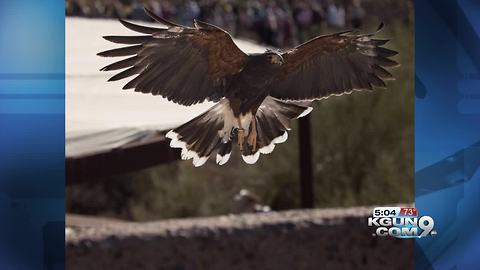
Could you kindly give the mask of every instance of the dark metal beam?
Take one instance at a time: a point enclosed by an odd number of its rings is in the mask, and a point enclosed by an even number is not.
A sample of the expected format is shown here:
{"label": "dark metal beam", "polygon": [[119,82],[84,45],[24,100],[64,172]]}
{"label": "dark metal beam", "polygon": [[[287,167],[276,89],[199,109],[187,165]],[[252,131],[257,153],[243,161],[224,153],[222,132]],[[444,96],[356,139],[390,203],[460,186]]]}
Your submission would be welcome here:
{"label": "dark metal beam", "polygon": [[308,115],[299,119],[299,155],[300,183],[301,205],[302,208],[314,208],[314,190],[313,177],[312,154],[311,132],[310,115]]}
{"label": "dark metal beam", "polygon": [[131,143],[116,149],[109,151],[81,157],[66,157],[66,185],[70,185],[88,181],[95,181],[99,178],[130,172],[143,169],[160,164],[168,163],[180,159],[180,153],[179,149],[174,149],[169,146],[169,140],[160,134],[142,142]]}

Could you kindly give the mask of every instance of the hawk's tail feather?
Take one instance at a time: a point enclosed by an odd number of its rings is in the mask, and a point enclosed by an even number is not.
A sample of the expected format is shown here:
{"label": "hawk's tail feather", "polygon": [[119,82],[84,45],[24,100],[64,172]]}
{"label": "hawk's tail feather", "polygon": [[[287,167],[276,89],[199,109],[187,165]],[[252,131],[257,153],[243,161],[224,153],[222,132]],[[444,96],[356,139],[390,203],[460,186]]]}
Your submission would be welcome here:
{"label": "hawk's tail feather", "polygon": [[[311,112],[313,108],[310,106],[310,102],[292,102],[282,101],[271,97],[267,97],[258,109],[254,119],[256,122],[257,135],[256,142],[256,146],[249,145],[247,139],[244,143],[242,155],[243,160],[247,163],[252,164],[256,162],[261,154],[270,154],[274,149],[276,144],[284,143],[288,138],[288,132],[291,128],[291,120],[299,118],[304,116]],[[252,129],[252,125],[250,126],[250,133]]]}
{"label": "hawk's tail feather", "polygon": [[219,131],[223,128],[224,123],[223,114],[223,108],[227,102],[221,101],[205,112],[188,122],[179,127],[167,132],[166,137],[171,139],[170,146],[174,148],[182,148],[181,156],[183,160],[193,159],[193,164],[197,167],[202,166],[215,151],[220,154],[221,152],[223,157],[217,158],[217,163],[222,164],[226,163],[230,155],[231,147],[231,141],[229,141],[227,145],[223,143],[219,135]]}
{"label": "hawk's tail feather", "polygon": [[[182,148],[181,155],[183,160],[193,159],[193,165],[197,167],[203,165],[212,154],[216,153],[216,163],[222,165],[228,162],[232,152],[233,144],[237,142],[238,130],[234,128],[227,134],[222,134],[223,130],[226,125],[225,121],[232,121],[232,119],[224,119],[226,109],[230,110],[228,100],[224,99],[207,111],[181,126],[170,131],[165,136],[171,139],[170,146],[176,148]],[[287,131],[290,130],[290,124],[291,120],[301,117],[309,113],[312,109],[309,103],[297,103],[282,101],[271,97],[267,97],[258,109],[256,115],[252,119],[256,124],[257,135],[255,147],[249,145],[248,138],[249,133],[244,135],[246,136],[241,154],[244,161],[249,164],[253,164],[258,160],[260,153],[265,154],[271,153],[274,149],[275,145],[286,141],[288,137]],[[249,132],[252,132],[252,124],[250,124]]]}
{"label": "hawk's tail feather", "polygon": [[229,159],[231,154],[232,148],[232,140],[230,140],[224,143],[222,141],[218,149],[218,151],[216,157],[216,163],[220,165],[224,165]]}

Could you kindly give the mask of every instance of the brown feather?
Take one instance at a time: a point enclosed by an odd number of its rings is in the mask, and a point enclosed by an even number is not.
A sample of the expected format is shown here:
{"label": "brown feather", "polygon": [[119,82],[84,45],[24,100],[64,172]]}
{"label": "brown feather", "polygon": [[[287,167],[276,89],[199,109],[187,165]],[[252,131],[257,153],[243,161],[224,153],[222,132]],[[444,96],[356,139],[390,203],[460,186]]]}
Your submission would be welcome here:
{"label": "brown feather", "polygon": [[166,20],[156,15],[152,11],[145,9],[146,13],[154,20],[169,27],[167,28],[159,28],[143,26],[120,20],[123,25],[131,30],[145,34],[144,36],[106,36],[105,39],[115,43],[130,44],[141,44],[111,50],[99,53],[98,55],[107,57],[128,56],[133,55],[129,58],[109,65],[103,68],[103,71],[127,68],[111,78],[110,80],[117,80],[137,75],[122,88],[126,89],[133,88],[138,92],[160,95],[177,103],[188,106],[205,100],[216,101],[225,96],[227,81],[234,75],[241,71],[245,65],[248,57],[235,44],[229,34],[222,29],[204,22],[195,21],[196,28],[182,26]]}
{"label": "brown feather", "polygon": [[234,44],[230,36],[225,31],[212,31],[206,32],[200,31],[191,37],[191,39],[193,44],[206,50],[208,57],[208,70],[210,78],[215,81],[227,76],[236,74],[241,71],[245,64],[247,59],[246,55]]}
{"label": "brown feather", "polygon": [[282,69],[270,90],[270,95],[277,98],[287,100],[309,100],[326,98],[332,95],[339,95],[352,92],[354,90],[371,90],[372,86],[385,87],[384,79],[389,79],[393,77],[385,68],[395,67],[399,64],[389,58],[396,55],[396,51],[382,47],[388,40],[373,39],[374,34],[358,34],[348,31],[339,33],[317,37],[298,46],[282,54],[284,61]]}

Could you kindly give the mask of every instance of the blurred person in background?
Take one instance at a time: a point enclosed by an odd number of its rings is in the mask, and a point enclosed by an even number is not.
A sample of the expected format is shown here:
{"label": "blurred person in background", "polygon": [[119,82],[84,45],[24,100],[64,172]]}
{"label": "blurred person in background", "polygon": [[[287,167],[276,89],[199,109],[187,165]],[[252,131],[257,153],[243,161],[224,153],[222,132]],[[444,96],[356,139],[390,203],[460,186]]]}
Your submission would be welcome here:
{"label": "blurred person in background", "polygon": [[71,0],[67,0],[65,4],[66,11],[66,15],[71,16],[75,16],[81,13],[81,7],[78,1]]}
{"label": "blurred person in background", "polygon": [[345,26],[345,10],[343,6],[335,4],[333,0],[331,0],[327,2],[326,12],[327,22],[330,26],[337,28],[344,28]]}
{"label": "blurred person in background", "polygon": [[271,1],[268,5],[265,10],[265,18],[263,27],[265,27],[264,35],[265,33],[265,35],[263,39],[264,43],[271,46],[278,47],[279,45],[279,23],[280,25],[279,19],[277,12],[278,7],[277,7],[275,2]]}
{"label": "blurred person in background", "polygon": [[147,3],[149,7],[155,14],[162,14],[162,16],[164,16],[164,12],[161,3],[160,5],[160,1],[155,0],[151,0]]}
{"label": "blurred person in background", "polygon": [[180,5],[178,5],[179,9],[177,14],[178,22],[183,25],[191,25],[194,19],[199,19],[201,11],[199,6],[196,1],[188,0],[184,1],[182,1]]}
{"label": "blurred person in background", "polygon": [[349,13],[349,18],[351,26],[355,28],[360,28],[363,26],[363,22],[365,15],[365,11],[361,5],[361,0],[353,0],[351,6],[350,4]]}
{"label": "blurred person in background", "polygon": [[308,34],[311,24],[312,26],[313,20],[313,13],[312,9],[310,9],[306,1],[300,1],[295,3],[293,10],[293,14],[295,22],[296,25],[299,32],[298,35],[299,33],[300,42],[306,41],[308,38]]}
{"label": "blurred person in background", "polygon": [[233,5],[229,3],[228,3],[224,5],[223,11],[224,15],[223,16],[225,29],[230,33],[235,36],[237,35],[236,26],[237,17],[238,17],[235,11],[235,9]]}
{"label": "blurred person in background", "polygon": [[144,6],[141,2],[136,0],[132,0],[131,4],[130,5],[130,14],[128,17],[129,19],[136,20],[149,20],[149,19],[145,14],[144,10]]}

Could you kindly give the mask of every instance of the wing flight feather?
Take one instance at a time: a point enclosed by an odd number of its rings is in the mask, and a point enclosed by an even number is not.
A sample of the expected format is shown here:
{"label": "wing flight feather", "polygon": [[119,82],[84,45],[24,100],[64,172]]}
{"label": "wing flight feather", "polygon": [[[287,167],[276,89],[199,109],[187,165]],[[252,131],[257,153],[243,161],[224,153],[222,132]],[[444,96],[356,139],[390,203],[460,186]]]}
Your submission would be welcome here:
{"label": "wing flight feather", "polygon": [[[139,92],[162,96],[170,100],[183,105],[191,105],[206,100],[217,101],[225,95],[230,78],[242,70],[247,60],[247,55],[237,47],[228,33],[217,27],[203,22],[195,21],[195,27],[186,27],[166,20],[156,15],[151,10],[145,9],[146,13],[154,20],[166,26],[158,28],[139,25],[122,20],[119,21],[128,29],[147,35],[127,36],[105,36],[104,38],[111,42],[128,46],[109,50],[97,54],[104,57],[128,57],[105,67],[100,70],[104,71],[125,69],[110,78],[110,82],[134,76],[124,87],[124,89],[134,89]],[[180,72],[186,69],[190,72]]]}

